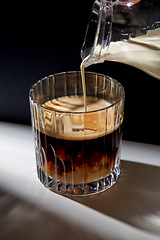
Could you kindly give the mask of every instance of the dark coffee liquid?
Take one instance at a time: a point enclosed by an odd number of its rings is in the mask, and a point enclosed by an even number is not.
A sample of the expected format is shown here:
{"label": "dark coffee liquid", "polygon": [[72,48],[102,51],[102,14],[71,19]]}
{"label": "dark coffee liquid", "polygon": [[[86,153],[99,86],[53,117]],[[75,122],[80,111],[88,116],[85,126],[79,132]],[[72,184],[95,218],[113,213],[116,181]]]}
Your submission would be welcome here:
{"label": "dark coffee liquid", "polygon": [[[90,112],[84,113],[84,102],[82,96],[72,96],[70,97],[64,97],[52,100],[44,103],[45,108],[42,116],[40,116],[38,128],[36,131],[38,152],[40,153],[40,168],[42,168],[45,174],[56,182],[59,182],[67,184],[81,184],[90,183],[107,177],[107,175],[113,172],[119,158],[119,151],[121,136],[121,124],[114,125],[114,108],[105,109],[112,104],[103,99],[99,99],[91,97],[87,97],[87,107]],[[52,108],[52,112],[47,110]],[[94,111],[100,109],[102,111]]]}
{"label": "dark coffee liquid", "polygon": [[79,140],[60,139],[53,137],[45,135],[44,133],[38,132],[40,137],[39,141],[41,142],[41,153],[43,164],[43,170],[48,176],[56,181],[66,182],[68,184],[72,184],[74,181],[74,184],[87,183],[101,179],[106,177],[109,173],[113,171],[119,154],[118,153],[120,145],[121,133],[121,124],[116,130],[108,134],[92,139]]}

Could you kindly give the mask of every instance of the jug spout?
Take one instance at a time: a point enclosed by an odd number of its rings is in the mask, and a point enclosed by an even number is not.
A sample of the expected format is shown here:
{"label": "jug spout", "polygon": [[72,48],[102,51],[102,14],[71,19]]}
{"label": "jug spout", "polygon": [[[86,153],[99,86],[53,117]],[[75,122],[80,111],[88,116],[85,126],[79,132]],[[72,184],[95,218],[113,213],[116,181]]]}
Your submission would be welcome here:
{"label": "jug spout", "polygon": [[101,62],[105,61],[105,56],[102,56],[102,50],[107,48],[108,45],[109,47],[110,38],[111,40],[112,26],[112,0],[111,1],[101,0],[96,0],[93,5],[90,17],[89,23],[88,23],[85,37],[83,45],[81,51],[81,56],[86,65],[86,67],[94,63]]}

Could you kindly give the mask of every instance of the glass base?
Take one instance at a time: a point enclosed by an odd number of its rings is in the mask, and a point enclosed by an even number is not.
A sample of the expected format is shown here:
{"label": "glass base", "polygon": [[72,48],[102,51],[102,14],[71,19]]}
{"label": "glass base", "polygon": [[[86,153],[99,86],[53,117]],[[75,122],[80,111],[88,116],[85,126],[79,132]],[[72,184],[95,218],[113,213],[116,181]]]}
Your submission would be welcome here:
{"label": "glass base", "polygon": [[120,174],[120,160],[118,160],[113,172],[109,174],[106,178],[101,178],[100,180],[85,184],[76,184],[78,185],[70,184],[66,184],[62,183],[59,181],[55,181],[51,178],[45,174],[45,173],[41,168],[37,167],[37,169],[38,177],[44,186],[57,193],[67,195],[80,195],[97,194],[95,193],[101,192],[113,186],[116,182]]}

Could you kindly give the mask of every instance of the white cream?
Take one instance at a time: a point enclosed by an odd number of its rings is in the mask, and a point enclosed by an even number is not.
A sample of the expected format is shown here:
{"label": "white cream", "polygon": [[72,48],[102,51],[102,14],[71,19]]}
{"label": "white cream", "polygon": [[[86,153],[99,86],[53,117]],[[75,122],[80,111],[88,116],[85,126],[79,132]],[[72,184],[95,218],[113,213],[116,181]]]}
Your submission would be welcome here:
{"label": "white cream", "polygon": [[[87,57],[87,58],[83,60],[82,64],[86,67],[87,67],[93,64],[98,63],[104,62],[105,60],[108,61],[113,61],[127,64],[135,67],[142,70],[152,76],[158,79],[160,79],[160,28],[157,28],[159,29],[148,31],[149,32],[145,35],[144,35],[133,38],[130,37],[129,40],[125,40],[121,41],[113,42],[110,43],[109,48],[108,47],[102,50],[102,52],[100,48],[102,48],[98,45],[93,52],[94,58]],[[101,52],[100,57],[100,59],[99,56],[100,50]],[[96,60],[96,58],[98,59],[96,63]]]}

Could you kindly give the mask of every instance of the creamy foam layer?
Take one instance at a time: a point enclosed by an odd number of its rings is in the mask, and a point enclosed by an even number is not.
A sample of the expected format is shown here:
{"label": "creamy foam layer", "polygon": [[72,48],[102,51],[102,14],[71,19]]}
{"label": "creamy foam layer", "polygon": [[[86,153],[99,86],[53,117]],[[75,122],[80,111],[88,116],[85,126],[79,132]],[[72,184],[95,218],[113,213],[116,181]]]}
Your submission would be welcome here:
{"label": "creamy foam layer", "polygon": [[[112,132],[119,127],[122,122],[121,116],[119,116],[120,121],[115,124],[115,107],[110,107],[111,103],[105,100],[91,97],[87,97],[87,106],[88,112],[84,112],[84,101],[83,96],[73,96],[69,97],[65,97],[54,99],[43,104],[44,108],[43,115],[39,117],[40,123],[38,127],[41,132],[49,136],[61,139],[72,140],[84,140],[97,138],[103,136]],[[41,123],[43,118],[43,124]]]}
{"label": "creamy foam layer", "polygon": [[[53,110],[65,112],[74,112],[72,113],[80,112],[84,112],[84,100],[83,96],[71,96],[69,97],[67,96],[56,99],[54,99],[43,104],[43,106]],[[111,104],[111,103],[103,99],[100,99],[92,97],[87,97],[86,100],[88,113],[90,111],[94,111],[102,109],[110,106]]]}

